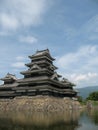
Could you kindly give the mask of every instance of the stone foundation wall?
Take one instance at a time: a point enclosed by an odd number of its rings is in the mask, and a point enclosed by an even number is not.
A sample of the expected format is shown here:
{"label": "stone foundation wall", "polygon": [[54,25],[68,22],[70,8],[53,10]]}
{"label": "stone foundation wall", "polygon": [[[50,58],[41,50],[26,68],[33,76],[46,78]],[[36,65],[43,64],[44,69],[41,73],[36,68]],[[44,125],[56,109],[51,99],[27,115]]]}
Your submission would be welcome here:
{"label": "stone foundation wall", "polygon": [[69,98],[58,98],[46,96],[42,96],[30,97],[24,96],[26,97],[19,97],[12,99],[0,99],[0,112],[1,110],[6,111],[26,111],[24,110],[31,111],[37,111],[37,112],[41,111],[46,112],[63,111],[71,109],[80,109],[81,107],[78,101],[73,100]]}

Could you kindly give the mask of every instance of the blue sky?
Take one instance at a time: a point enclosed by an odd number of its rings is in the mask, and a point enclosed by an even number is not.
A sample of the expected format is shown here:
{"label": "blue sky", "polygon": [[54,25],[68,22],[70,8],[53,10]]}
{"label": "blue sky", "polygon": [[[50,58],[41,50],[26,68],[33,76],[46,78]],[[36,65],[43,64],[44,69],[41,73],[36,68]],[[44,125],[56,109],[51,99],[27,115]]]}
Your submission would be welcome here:
{"label": "blue sky", "polygon": [[41,0],[0,0],[0,77],[4,77],[8,72],[11,73],[16,74],[17,78],[24,77],[19,72],[27,69],[23,64],[30,62],[28,55],[34,54],[38,50],[46,49],[46,48],[50,49],[51,55],[56,58],[55,65],[59,68],[58,73],[62,74],[66,78],[75,83],[76,83],[77,87],[83,87],[87,86],[98,85],[98,0]]}

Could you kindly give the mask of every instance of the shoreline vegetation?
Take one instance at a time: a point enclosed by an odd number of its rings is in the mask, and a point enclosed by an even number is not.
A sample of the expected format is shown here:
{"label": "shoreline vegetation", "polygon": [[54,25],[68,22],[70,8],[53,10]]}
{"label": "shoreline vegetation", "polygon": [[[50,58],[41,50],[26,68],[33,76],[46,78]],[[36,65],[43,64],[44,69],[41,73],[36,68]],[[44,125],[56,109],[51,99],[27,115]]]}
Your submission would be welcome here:
{"label": "shoreline vegetation", "polygon": [[79,101],[81,105],[85,105],[88,109],[94,109],[92,108],[97,109],[98,109],[98,91],[93,91],[95,92],[91,92],[86,99],[82,99],[84,98],[81,96],[78,97],[78,101]]}
{"label": "shoreline vegetation", "polygon": [[[79,117],[80,117],[83,111],[77,111],[67,110],[63,112],[41,112],[25,111],[16,111],[18,112],[10,111],[0,112],[0,119],[3,120],[3,124],[1,120],[1,124],[0,126],[4,125],[10,129],[10,130],[14,130],[9,128],[9,124],[11,124],[11,126],[15,124],[16,126],[20,126],[24,127],[23,126],[28,128],[27,130],[32,130],[34,127],[34,130],[36,130],[38,128],[42,130],[42,129],[44,130],[48,129],[48,130],[52,129],[53,130],[57,128],[58,128],[58,130],[62,127],[62,130],[67,128],[67,129],[71,129],[79,126],[78,120],[79,122]],[[20,130],[20,128],[16,128],[18,129]],[[5,124],[6,122],[6,126]],[[26,129],[25,127],[24,129]],[[22,128],[21,130],[23,130]],[[31,126],[31,129],[30,128]]]}

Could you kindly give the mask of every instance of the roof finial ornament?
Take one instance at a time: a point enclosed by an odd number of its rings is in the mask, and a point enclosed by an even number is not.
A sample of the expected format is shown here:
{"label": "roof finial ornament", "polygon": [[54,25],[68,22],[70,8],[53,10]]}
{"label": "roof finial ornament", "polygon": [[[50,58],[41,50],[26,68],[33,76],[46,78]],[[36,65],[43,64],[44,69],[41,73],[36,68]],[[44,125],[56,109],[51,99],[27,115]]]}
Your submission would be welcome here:
{"label": "roof finial ornament", "polygon": [[68,82],[68,79],[67,79],[63,77],[62,80],[64,82]]}
{"label": "roof finial ornament", "polygon": [[36,52],[37,54],[39,50],[37,48]]}
{"label": "roof finial ornament", "polygon": [[9,71],[7,74],[8,75],[10,75]]}
{"label": "roof finial ornament", "polygon": [[46,50],[49,52],[49,51],[48,47]]}

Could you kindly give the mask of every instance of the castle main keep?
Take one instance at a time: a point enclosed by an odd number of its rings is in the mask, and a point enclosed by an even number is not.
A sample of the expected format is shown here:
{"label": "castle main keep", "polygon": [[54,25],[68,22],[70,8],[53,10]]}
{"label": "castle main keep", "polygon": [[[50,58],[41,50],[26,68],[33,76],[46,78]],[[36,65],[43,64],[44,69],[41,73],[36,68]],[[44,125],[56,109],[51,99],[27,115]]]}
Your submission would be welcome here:
{"label": "castle main keep", "polygon": [[0,79],[5,82],[1,85],[0,86],[0,98],[13,98],[19,96],[30,96],[45,95],[57,97],[62,97],[60,98],[66,97],[70,97],[72,98],[77,96],[77,92],[73,89],[74,84],[70,82],[66,79],[64,78],[56,72],[57,67],[53,65],[53,61],[55,60],[50,54],[49,50],[47,48],[46,50],[38,51],[33,55],[32,55],[28,57],[32,60],[30,61],[32,62],[25,64],[28,68],[26,71],[20,72],[23,76],[24,74],[24,78],[20,79],[18,79],[13,75],[9,73],[3,78]]}

